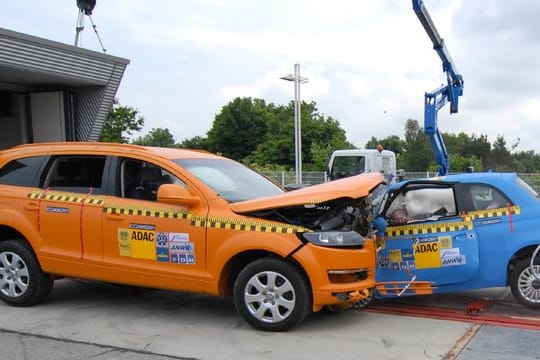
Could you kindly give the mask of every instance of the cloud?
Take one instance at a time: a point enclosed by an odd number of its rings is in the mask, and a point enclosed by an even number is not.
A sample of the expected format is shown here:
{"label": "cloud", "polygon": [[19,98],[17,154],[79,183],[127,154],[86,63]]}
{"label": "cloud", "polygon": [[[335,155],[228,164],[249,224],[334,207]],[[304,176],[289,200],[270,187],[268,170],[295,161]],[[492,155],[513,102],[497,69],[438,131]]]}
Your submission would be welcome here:
{"label": "cloud", "polygon": [[[178,141],[198,135],[203,137],[211,126],[216,113],[236,96],[259,97],[276,104],[287,104],[293,99],[293,85],[278,78],[292,72],[295,63],[301,63],[301,74],[310,80],[301,87],[302,100],[316,102],[320,112],[337,119],[356,146],[362,146],[373,136],[403,135],[405,121],[413,117],[423,124],[423,95],[445,82],[440,60],[412,9],[410,1],[394,0],[365,2],[346,0],[330,2],[323,0],[272,1],[266,2],[239,0],[162,0],[155,2],[135,0],[99,0],[92,16],[109,54],[131,59],[118,93],[121,103],[139,108],[146,121],[146,130],[157,127],[168,127]],[[439,112],[439,127],[443,132],[486,134],[492,142],[499,133],[509,140],[521,137],[519,149],[540,151],[535,135],[540,126],[535,114],[538,107],[540,72],[536,63],[540,55],[540,28],[536,24],[540,3],[534,0],[451,0],[443,2],[423,0],[465,81],[464,95],[460,100],[460,113],[449,116],[447,106]],[[75,32],[76,8],[74,3],[51,6],[49,2],[28,0],[4,4],[0,19],[4,27],[72,44]],[[88,21],[82,35],[82,46],[99,51],[99,46]]]}

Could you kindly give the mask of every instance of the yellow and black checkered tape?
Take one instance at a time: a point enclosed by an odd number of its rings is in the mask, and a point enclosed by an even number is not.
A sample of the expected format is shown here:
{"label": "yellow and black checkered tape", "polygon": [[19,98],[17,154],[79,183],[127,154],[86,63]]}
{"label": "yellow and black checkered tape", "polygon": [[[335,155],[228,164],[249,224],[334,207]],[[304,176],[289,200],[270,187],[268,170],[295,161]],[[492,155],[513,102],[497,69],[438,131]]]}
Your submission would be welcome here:
{"label": "yellow and black checkered tape", "polygon": [[516,205],[513,206],[500,208],[481,210],[468,212],[466,216],[470,219],[477,219],[486,218],[499,217],[513,215],[520,215],[520,207]]}
{"label": "yellow and black checkered tape", "polygon": [[[302,227],[287,224],[258,221],[245,220],[195,216],[192,211],[170,209],[166,209],[139,207],[130,207],[119,205],[110,204],[103,206],[103,211],[108,214],[130,215],[159,218],[176,219],[186,219],[191,220],[191,226],[204,227],[226,229],[242,231],[281,233],[286,233],[290,234],[300,232],[306,232],[311,230]],[[103,205],[104,199],[97,196],[68,193],[62,193],[44,191],[40,192],[32,192],[28,194],[28,198],[56,201]]]}
{"label": "yellow and black checkered tape", "polygon": [[65,193],[44,191],[36,191],[28,193],[27,197],[31,199],[35,199],[51,201],[55,201],[66,202],[90,204],[95,205],[103,205],[104,201],[103,197],[91,195],[69,193]]}
{"label": "yellow and black checkered tape", "polygon": [[109,214],[133,215],[159,218],[180,219],[190,219],[192,226],[226,229],[241,231],[288,233],[305,232],[309,230],[302,227],[285,224],[256,221],[250,221],[212,217],[196,216],[190,211],[184,211],[144,208],[125,207],[111,205],[104,207],[104,211]]}
{"label": "yellow and black checkered tape", "polygon": [[457,221],[455,222],[443,222],[431,224],[411,224],[399,226],[391,226],[386,229],[385,236],[404,236],[411,235],[430,234],[450,232],[458,231],[463,230],[472,230],[473,226],[471,221]]}
{"label": "yellow and black checkered tape", "polygon": [[168,209],[145,208],[135,207],[128,207],[122,206],[108,205],[104,207],[104,212],[109,214],[131,215],[153,217],[158,218],[181,219],[190,219],[193,215],[191,211]]}
{"label": "yellow and black checkered tape", "polygon": [[201,226],[205,227],[235,230],[242,231],[262,232],[281,233],[288,233],[290,234],[300,232],[307,232],[309,230],[302,227],[285,224],[256,221],[249,221],[208,217],[194,217],[192,220],[192,226]]}

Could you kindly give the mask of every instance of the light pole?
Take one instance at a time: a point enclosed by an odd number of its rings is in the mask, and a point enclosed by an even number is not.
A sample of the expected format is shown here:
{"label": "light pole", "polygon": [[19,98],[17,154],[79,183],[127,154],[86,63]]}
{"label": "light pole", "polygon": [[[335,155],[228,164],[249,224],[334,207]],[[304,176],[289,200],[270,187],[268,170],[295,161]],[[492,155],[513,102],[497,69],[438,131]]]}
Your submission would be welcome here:
{"label": "light pole", "polygon": [[295,141],[295,170],[296,184],[302,184],[302,161],[301,138],[301,116],[300,93],[300,83],[307,83],[308,79],[300,76],[300,64],[295,64],[294,69],[294,75],[290,74],[280,78],[281,79],[294,82],[294,119]]}

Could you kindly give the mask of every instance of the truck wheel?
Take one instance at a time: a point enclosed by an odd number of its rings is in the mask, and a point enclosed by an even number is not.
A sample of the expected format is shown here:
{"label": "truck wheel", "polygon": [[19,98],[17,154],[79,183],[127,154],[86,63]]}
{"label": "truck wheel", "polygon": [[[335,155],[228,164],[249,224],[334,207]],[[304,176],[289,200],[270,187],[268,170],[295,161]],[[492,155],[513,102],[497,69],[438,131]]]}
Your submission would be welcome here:
{"label": "truck wheel", "polygon": [[290,263],[277,258],[262,258],[247,265],[239,274],[234,285],[234,302],[238,311],[245,321],[257,329],[267,331],[286,331],[293,327],[311,313],[312,305],[312,299],[307,282],[297,268]]}
{"label": "truck wheel", "polygon": [[0,242],[0,299],[9,304],[15,306],[29,306],[45,300],[52,288],[53,280],[46,274],[42,270],[33,252],[26,243],[21,240],[7,240]]}
{"label": "truck wheel", "polygon": [[530,266],[530,259],[520,260],[510,274],[510,284],[512,293],[515,299],[523,305],[533,309],[540,309],[540,258],[536,257],[532,270]]}

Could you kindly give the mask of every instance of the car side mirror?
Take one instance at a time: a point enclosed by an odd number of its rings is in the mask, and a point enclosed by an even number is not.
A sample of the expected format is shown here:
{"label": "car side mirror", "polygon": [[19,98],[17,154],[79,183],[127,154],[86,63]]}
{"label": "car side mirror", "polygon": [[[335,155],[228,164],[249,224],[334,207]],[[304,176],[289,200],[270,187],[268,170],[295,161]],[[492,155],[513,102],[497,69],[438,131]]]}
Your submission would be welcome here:
{"label": "car side mirror", "polygon": [[200,198],[196,196],[191,195],[186,188],[176,184],[162,184],[158,189],[157,194],[157,198],[158,202],[162,202],[166,203],[182,205],[194,205],[200,202]]}

